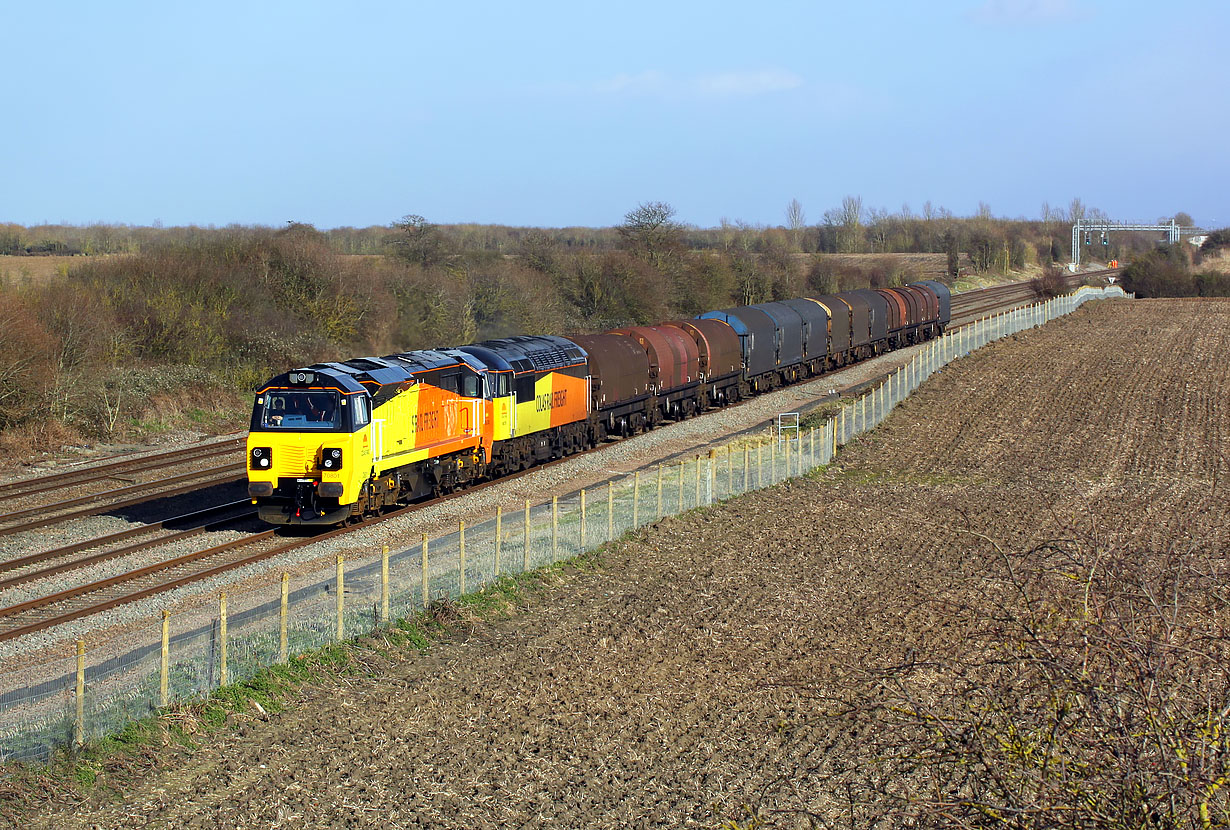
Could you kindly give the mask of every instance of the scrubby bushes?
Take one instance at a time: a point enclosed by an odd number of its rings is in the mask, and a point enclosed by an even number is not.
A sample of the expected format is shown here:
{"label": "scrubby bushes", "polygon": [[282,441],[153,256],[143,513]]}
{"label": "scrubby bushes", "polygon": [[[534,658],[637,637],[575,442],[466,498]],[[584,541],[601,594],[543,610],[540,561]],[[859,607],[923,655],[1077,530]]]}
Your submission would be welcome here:
{"label": "scrubby bushes", "polygon": [[1124,289],[1146,298],[1165,297],[1230,296],[1230,275],[1215,272],[1193,273],[1188,248],[1181,244],[1159,246],[1136,259],[1123,270],[1122,283]]}
{"label": "scrubby bushes", "polygon": [[380,261],[358,261],[335,254],[318,232],[298,225],[274,234],[218,233],[191,243],[151,245],[141,254],[83,259],[61,280],[4,292],[3,361],[8,373],[0,399],[0,426],[8,428],[51,420],[59,422],[70,437],[117,437],[151,428],[150,415],[160,425],[190,409],[200,409],[238,427],[249,389],[277,368],[379,349],[389,344],[389,284],[402,272],[389,272]]}
{"label": "scrubby bushes", "polygon": [[1068,292],[1067,283],[1063,270],[1057,266],[1051,265],[1045,268],[1041,276],[1030,281],[1037,296],[1041,298],[1052,298]]}
{"label": "scrubby bushes", "polygon": [[798,251],[799,233],[741,225],[708,232],[676,224],[668,205],[651,204],[629,214],[623,228],[550,230],[468,226],[436,226],[415,215],[382,229],[324,231],[296,222],[278,230],[251,227],[154,229],[117,226],[24,228],[0,225],[10,249],[41,237],[111,255],[73,258],[58,277],[0,289],[4,319],[0,350],[6,373],[0,397],[0,429],[46,441],[134,437],[184,422],[243,427],[250,389],[273,374],[313,362],[407,349],[439,347],[516,334],[584,332],[691,316],[710,309],[859,287],[897,284],[920,276],[888,258],[868,263],[826,263]]}

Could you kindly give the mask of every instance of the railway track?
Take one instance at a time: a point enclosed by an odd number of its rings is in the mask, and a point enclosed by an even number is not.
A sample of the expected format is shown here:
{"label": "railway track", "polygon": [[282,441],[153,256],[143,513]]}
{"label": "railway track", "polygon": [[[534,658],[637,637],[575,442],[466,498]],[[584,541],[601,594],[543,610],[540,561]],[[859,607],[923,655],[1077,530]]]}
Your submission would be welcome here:
{"label": "railway track", "polygon": [[276,531],[269,530],[163,561],[111,577],[31,599],[0,610],[0,641],[13,639],[163,592],[315,542],[316,537],[248,554],[243,549],[275,536]]}
{"label": "railway track", "polygon": [[[276,530],[263,531],[234,541],[174,557],[121,574],[77,586],[0,609],[0,641],[9,640],[130,603],[366,527],[489,486],[505,483],[540,469],[603,449],[598,447],[455,493],[391,511],[362,523],[279,544],[265,545],[255,552],[248,548],[275,539],[283,539]],[[1038,299],[1031,283],[1017,283],[953,295],[952,329]],[[210,523],[167,535],[0,579],[0,591],[33,581],[201,534],[218,523]],[[173,519],[1,563],[0,574],[16,571],[78,552],[156,533]],[[0,528],[0,535],[84,515],[90,515],[145,500],[147,496],[92,507],[53,519],[40,518],[24,524]],[[124,494],[133,487],[165,486],[177,478],[189,479],[188,475],[114,490],[98,496]],[[186,451],[163,454],[164,463],[182,463],[182,459],[207,456]],[[241,439],[229,439],[208,448],[219,455],[243,444]],[[113,477],[118,465],[102,465],[94,479]],[[216,480],[243,470],[243,464],[227,467]],[[178,493],[200,488],[205,482],[199,481],[174,489]],[[0,523],[24,517],[21,511],[0,516]],[[1092,274],[1072,275],[1073,283]],[[227,506],[238,508],[244,501]]]}
{"label": "railway track", "polygon": [[[272,539],[284,539],[279,530],[262,531],[233,541],[169,559],[111,577],[38,597],[0,609],[0,642],[14,639],[193,583],[316,543],[368,528],[376,524],[492,486],[509,482],[542,469],[602,450],[600,446],[561,458],[551,460],[522,471],[436,498],[402,507],[358,523],[269,547],[253,553],[243,553],[242,548]],[[39,578],[29,574],[27,578],[13,578],[0,584],[0,590]],[[174,540],[169,537],[133,547],[148,548]],[[121,555],[98,554],[97,562]],[[185,532],[181,539],[199,533],[195,530]],[[98,544],[101,540],[94,540],[85,544]]]}
{"label": "railway track", "polygon": [[244,449],[246,437],[229,437],[217,442],[129,459],[121,460],[38,477],[7,482],[0,485],[0,502],[23,498],[71,486],[77,486],[110,479],[120,479],[123,475],[220,456]]}
{"label": "railway track", "polygon": [[[256,516],[248,500],[244,499],[208,508],[188,514],[56,548],[41,551],[0,563],[0,574],[24,571],[0,579],[0,591],[148,549],[193,537]],[[67,558],[77,553],[106,547],[144,536],[151,536],[165,530],[168,534],[77,558]],[[51,562],[57,563],[35,570],[23,570]],[[173,526],[186,526],[176,531]]]}
{"label": "railway track", "polygon": [[[955,294],[952,298],[952,314],[949,328],[954,329],[1002,312],[1043,299],[1031,281],[1014,283]],[[1107,269],[1100,271],[1065,275],[1064,287],[1067,291],[1075,290],[1086,278],[1104,278],[1119,274],[1121,269]]]}
{"label": "railway track", "polygon": [[169,477],[19,510],[0,515],[0,537],[28,530],[36,529],[137,505],[155,499],[185,494],[211,486],[240,480],[246,468],[243,462]]}

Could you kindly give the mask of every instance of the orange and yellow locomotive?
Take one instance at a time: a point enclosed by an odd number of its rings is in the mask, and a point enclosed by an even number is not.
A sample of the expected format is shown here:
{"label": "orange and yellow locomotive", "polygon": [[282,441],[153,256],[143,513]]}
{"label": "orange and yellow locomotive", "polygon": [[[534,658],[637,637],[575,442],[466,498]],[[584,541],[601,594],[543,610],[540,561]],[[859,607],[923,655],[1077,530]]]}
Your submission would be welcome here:
{"label": "orange and yellow locomotive", "polygon": [[445,493],[487,476],[507,473],[587,444],[588,377],[585,353],[572,342],[556,337],[515,337],[455,349],[418,351],[309,366],[274,377],[257,393],[248,438],[249,492],[263,520],[279,524],[336,524],[398,502]]}

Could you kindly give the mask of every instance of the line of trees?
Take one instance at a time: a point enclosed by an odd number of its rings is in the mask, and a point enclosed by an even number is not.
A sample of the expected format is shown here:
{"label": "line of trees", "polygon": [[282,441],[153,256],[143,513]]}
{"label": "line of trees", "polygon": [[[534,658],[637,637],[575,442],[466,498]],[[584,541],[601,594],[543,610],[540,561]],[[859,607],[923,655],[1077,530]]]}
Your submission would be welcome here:
{"label": "line of trees", "polygon": [[[862,198],[851,194],[836,207],[823,212],[819,222],[809,225],[804,207],[796,198],[786,205],[783,224],[774,226],[723,219],[716,228],[700,228],[679,222],[672,214],[669,230],[678,244],[691,251],[718,251],[737,247],[756,253],[896,253],[940,253],[967,257],[977,271],[1005,271],[1033,264],[1066,261],[1070,256],[1070,225],[1076,220],[1105,220],[1107,216],[1075,199],[1064,209],[1042,204],[1040,220],[996,218],[984,202],[972,217],[957,217],[950,211],[927,202],[918,213],[906,205],[896,212],[866,206]],[[273,232],[274,228],[231,225],[222,228],[190,226],[172,228],[98,224],[86,226],[48,225],[29,227],[0,223],[0,255],[52,253],[69,254],[131,254],[149,251],[153,247],[200,247],[217,238],[250,238]],[[531,238],[550,237],[563,251],[608,252],[626,250],[629,240],[623,225],[599,228],[576,227],[545,229],[494,225],[458,224],[432,226],[454,251],[513,255]],[[341,227],[319,232],[329,247],[338,254],[383,255],[406,239],[409,224],[430,225],[425,218],[410,216],[386,226]],[[1147,248],[1126,238],[1114,240],[1117,247],[1103,252],[1109,257]],[[647,202],[630,213],[644,212],[645,208],[671,208],[663,202]],[[1192,224],[1189,215],[1176,214],[1182,224]]]}
{"label": "line of trees", "polygon": [[[688,316],[713,308],[866,284],[868,276],[849,266],[820,264],[792,254],[785,233],[741,228],[722,245],[696,251],[670,205],[649,203],[629,212],[621,226],[596,232],[590,240],[564,232],[530,228],[516,234],[516,244],[503,249],[412,214],[382,230],[379,255],[349,256],[340,252],[335,236],[299,222],[280,228],[170,229],[115,239],[138,242],[130,252],[117,243],[107,256],[83,256],[70,262],[62,274],[27,284],[0,287],[0,429],[27,448],[100,437],[129,437],[197,417],[219,426],[242,426],[251,387],[288,367],[361,355],[450,345],[510,334],[580,332]],[[886,264],[869,277],[887,283],[916,277]]]}
{"label": "line of trees", "polygon": [[458,344],[511,334],[584,332],[691,316],[705,310],[867,286],[881,287],[944,274],[923,271],[908,258],[821,256],[813,251],[834,248],[923,249],[952,274],[960,268],[991,269],[1042,260],[1040,248],[1051,251],[1062,223],[1009,222],[992,218],[988,208],[969,220],[926,209],[922,216],[869,214],[853,196],[818,226],[809,225],[797,199],[787,205],[785,225],[773,228],[726,222],[711,230],[687,226],[667,202],[643,202],[612,228],[551,229],[440,225],[413,214],[379,229],[322,231],[304,223],[289,223],[283,228],[0,227],[6,238],[50,240],[111,255],[74,258],[55,278],[0,289],[0,431],[33,434],[30,445],[108,436],[132,436],[197,417],[217,426],[241,426],[251,387],[287,367],[360,355]]}

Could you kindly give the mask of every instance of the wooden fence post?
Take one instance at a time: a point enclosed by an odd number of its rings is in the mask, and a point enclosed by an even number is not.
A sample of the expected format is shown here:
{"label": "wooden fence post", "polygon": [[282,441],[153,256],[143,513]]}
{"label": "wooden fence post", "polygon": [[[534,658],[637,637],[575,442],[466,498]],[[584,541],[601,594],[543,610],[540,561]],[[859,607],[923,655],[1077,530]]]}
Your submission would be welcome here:
{"label": "wooden fence post", "polygon": [[465,524],[464,520],[459,520],[459,596],[464,596],[466,593],[466,564],[465,537]]}
{"label": "wooden fence post", "polygon": [[529,571],[531,562],[531,526],[530,522],[531,504],[530,500],[526,499],[524,505],[524,531],[523,572]]}
{"label": "wooden fence post", "polygon": [[387,626],[390,614],[389,602],[390,598],[389,583],[389,546],[387,543],[382,545],[381,568],[381,623]]}
{"label": "wooden fence post", "polygon": [[580,500],[579,547],[578,548],[578,554],[583,553],[586,549],[586,506],[585,491],[582,487],[579,494]]}
{"label": "wooden fence post", "polygon": [[336,558],[336,583],[337,587],[336,606],[337,623],[336,627],[337,641],[340,642],[344,640],[344,559],[343,554],[339,553]]}
{"label": "wooden fence post", "polygon": [[84,716],[85,672],[85,645],[83,640],[78,640],[76,644],[76,671],[74,744],[77,749],[81,748],[85,743]]}
{"label": "wooden fence post", "polygon": [[607,543],[613,542],[614,526],[614,510],[613,487],[613,480],[608,480],[607,495],[608,520],[607,525]]}
{"label": "wooden fence post", "polygon": [[429,545],[427,533],[422,533],[422,553],[421,557],[422,577],[422,600],[424,609],[428,608],[430,604],[429,573],[429,554],[428,549]]}
{"label": "wooden fence post", "polygon": [[282,572],[281,577],[281,589],[279,619],[279,663],[288,663],[288,645],[287,624],[288,620],[289,576],[288,572]]}
{"label": "wooden fence post", "polygon": [[497,580],[500,575],[500,563],[502,543],[502,505],[497,505],[496,522],[495,561],[495,576]]}
{"label": "wooden fence post", "polygon": [[634,530],[639,527],[639,511],[640,477],[640,470],[634,471],[633,498],[633,509],[632,526]]}
{"label": "wooden fence post", "polygon": [[160,673],[160,683],[159,704],[160,708],[167,708],[169,701],[169,619],[170,613],[168,609],[162,609],[161,636]]}
{"label": "wooden fence post", "polygon": [[226,591],[222,590],[220,596],[220,615],[219,619],[220,625],[220,687],[228,686],[227,633],[227,600]]}
{"label": "wooden fence post", "polygon": [[558,507],[558,496],[552,495],[552,562],[559,562],[558,547],[559,512]]}
{"label": "wooden fence post", "polygon": [[656,513],[656,519],[661,519],[663,514],[663,484],[664,470],[663,465],[659,463],[657,469],[657,490]]}

